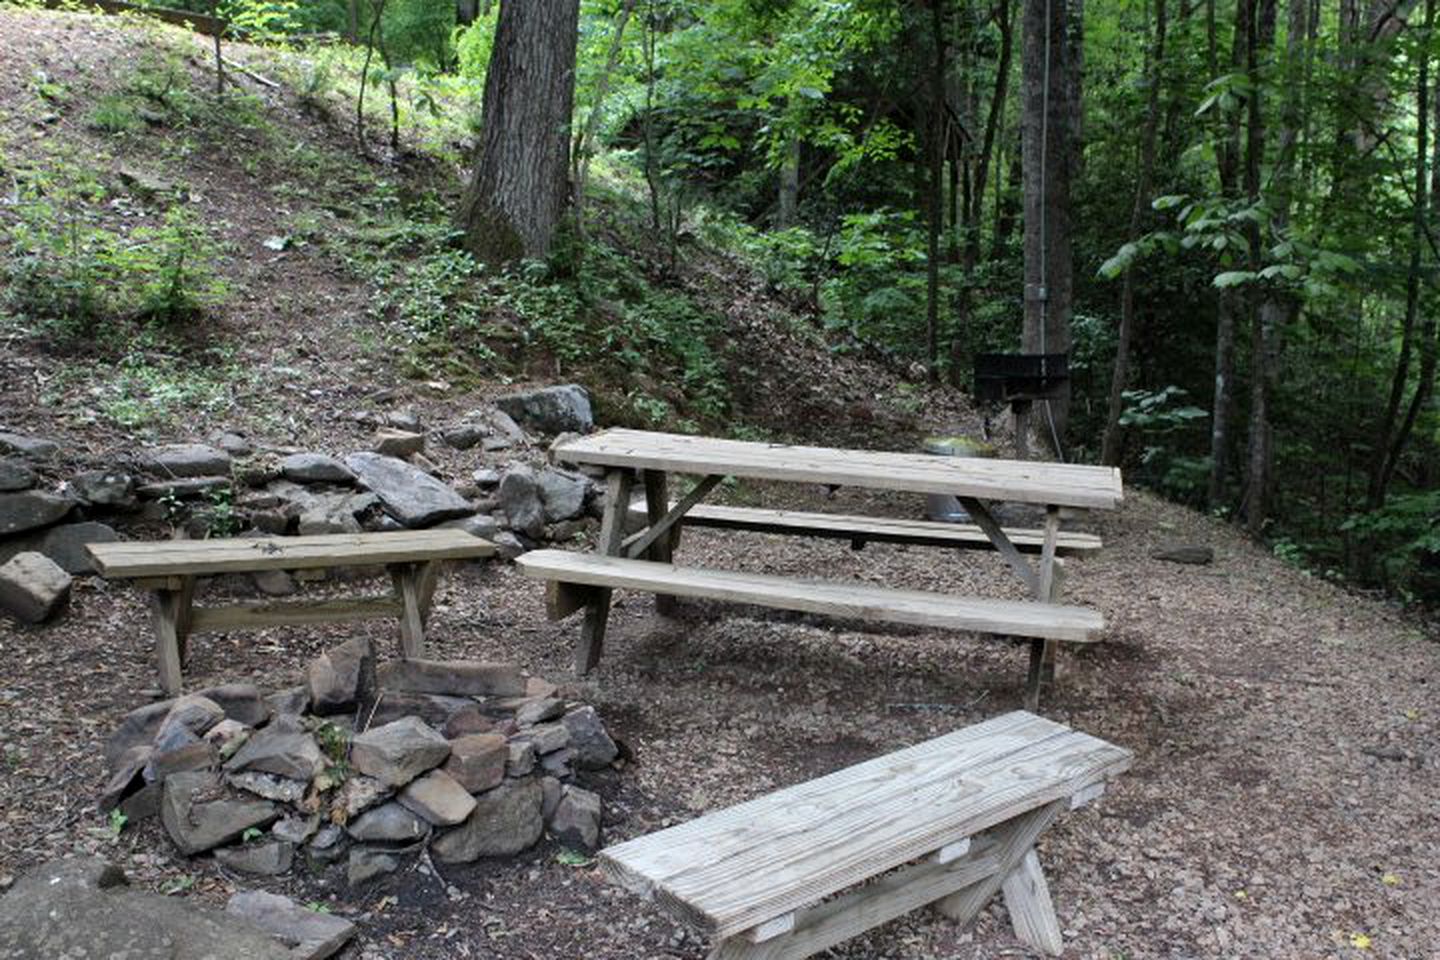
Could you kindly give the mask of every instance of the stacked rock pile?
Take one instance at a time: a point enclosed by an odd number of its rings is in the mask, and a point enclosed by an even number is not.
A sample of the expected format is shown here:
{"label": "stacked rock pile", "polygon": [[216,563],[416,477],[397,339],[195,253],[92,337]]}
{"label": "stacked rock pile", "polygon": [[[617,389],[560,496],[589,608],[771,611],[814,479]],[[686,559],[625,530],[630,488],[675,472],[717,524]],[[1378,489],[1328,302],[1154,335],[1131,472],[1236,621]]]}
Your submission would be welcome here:
{"label": "stacked rock pile", "polygon": [[[566,385],[512,394],[428,431],[412,411],[357,415],[356,424],[373,431],[367,448],[339,456],[293,448],[258,446],[236,433],[219,434],[206,443],[179,443],[111,456],[102,465],[77,463],[55,441],[0,431],[0,607],[23,622],[43,622],[64,608],[74,576],[94,573],[85,544],[117,540],[117,528],[133,522],[170,523],[192,537],[294,535],[453,527],[493,541],[507,560],[542,542],[570,540],[602,513],[601,492],[589,476],[528,463],[541,449],[528,431],[550,436],[593,429],[588,396],[580,386]],[[254,589],[281,597],[297,589],[290,573],[272,571],[254,576]],[[431,439],[449,448],[452,461],[469,462],[461,476],[440,469],[425,453]],[[474,468],[481,455],[506,458]]]}
{"label": "stacked rock pile", "polygon": [[133,819],[158,816],[172,842],[187,857],[207,852],[231,871],[255,875],[285,874],[298,862],[320,872],[343,861],[352,886],[400,868],[405,857],[426,848],[438,862],[460,863],[521,852],[549,834],[566,847],[594,850],[600,841],[601,799],[577,783],[576,776],[616,765],[619,751],[592,707],[565,701],[547,681],[524,677],[515,666],[467,661],[400,660],[376,665],[368,640],[356,638],[330,650],[307,665],[306,684],[267,695],[251,684],[230,684],[140,708],[127,716],[106,745],[111,775],[99,805]]}

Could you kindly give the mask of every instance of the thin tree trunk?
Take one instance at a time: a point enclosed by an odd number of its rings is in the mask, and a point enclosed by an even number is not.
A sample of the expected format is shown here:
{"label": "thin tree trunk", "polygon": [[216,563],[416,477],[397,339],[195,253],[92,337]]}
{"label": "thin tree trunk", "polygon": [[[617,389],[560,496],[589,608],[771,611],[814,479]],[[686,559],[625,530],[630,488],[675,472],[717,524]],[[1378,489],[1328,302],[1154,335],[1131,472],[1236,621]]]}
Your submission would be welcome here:
{"label": "thin tree trunk", "polygon": [[798,134],[791,134],[786,146],[785,156],[779,171],[778,209],[776,223],[779,228],[784,229],[794,225],[797,217],[798,207],[801,152],[801,141]]}
{"label": "thin tree trunk", "polygon": [[574,189],[573,203],[577,234],[584,238],[584,210],[589,171],[593,150],[593,142],[597,133],[602,110],[613,74],[623,47],[624,32],[638,0],[625,0],[616,21],[604,69],[597,82],[594,102],[586,120],[575,140],[572,150]]}
{"label": "thin tree trunk", "polygon": [[931,0],[931,41],[933,52],[930,74],[930,137],[928,189],[926,344],[926,364],[929,381],[937,382],[939,378],[939,298],[940,237],[944,216],[943,173],[948,122],[945,94],[946,64],[945,58],[947,46],[944,30],[944,0]]}
{"label": "thin tree trunk", "polygon": [[[1159,116],[1160,88],[1162,84],[1167,22],[1166,0],[1156,0],[1152,48],[1147,58],[1147,108],[1138,151],[1136,184],[1128,233],[1129,242],[1134,242],[1140,237],[1151,191]],[[1134,328],[1135,301],[1133,268],[1127,266],[1122,280],[1121,311],[1108,405],[1107,418],[1102,444],[1101,463],[1114,466],[1120,463],[1123,451],[1124,432],[1120,422],[1123,411],[1123,395],[1129,384],[1130,345]]]}
{"label": "thin tree trunk", "polygon": [[386,0],[377,0],[374,16],[367,37],[365,58],[363,62],[357,99],[356,118],[356,135],[362,153],[367,151],[364,122],[364,105],[370,66],[375,49],[376,39],[384,9]]}
{"label": "thin tree trunk", "polygon": [[972,226],[966,240],[971,264],[978,262],[980,241],[978,225],[981,221],[989,169],[997,137],[1002,127],[1013,57],[1013,21],[1012,0],[1001,0],[996,6],[996,21],[1000,34],[1000,46],[994,87],[989,104],[981,148],[978,156],[973,188],[969,197],[970,209],[966,221]]}

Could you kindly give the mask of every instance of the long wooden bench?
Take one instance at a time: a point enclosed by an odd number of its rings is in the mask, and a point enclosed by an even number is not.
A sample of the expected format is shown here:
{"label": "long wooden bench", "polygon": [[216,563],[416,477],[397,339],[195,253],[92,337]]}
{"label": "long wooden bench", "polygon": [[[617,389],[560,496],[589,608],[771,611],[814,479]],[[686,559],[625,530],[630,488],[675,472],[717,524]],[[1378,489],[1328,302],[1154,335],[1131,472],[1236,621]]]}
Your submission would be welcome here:
{"label": "long wooden bench", "polygon": [[[405,657],[423,656],[424,632],[441,562],[488,557],[496,553],[494,544],[457,529],[245,539],[127,541],[86,545],[98,572],[107,579],[130,579],[151,592],[159,680],[167,696],[178,695],[182,686],[181,664],[188,637],[195,633],[326,622],[383,618],[399,620],[402,652]],[[193,598],[197,578],[227,573],[254,573],[273,570],[293,571],[382,565],[389,571],[394,591],[391,595],[325,600],[297,600],[194,607]]]}
{"label": "long wooden bench", "polygon": [[604,849],[599,856],[608,877],[712,938],[712,960],[793,960],[813,955],[922,906],[931,905],[956,922],[967,923],[997,892],[1002,893],[1017,939],[1052,956],[1064,949],[1061,933],[1035,848],[1036,840],[1060,815],[1102,795],[1106,781],[1130,767],[1132,754],[1117,746],[1020,710],[778,792]]}
{"label": "long wooden bench", "polygon": [[[1068,605],[969,598],[940,593],[895,589],[856,583],[797,579],[772,575],[677,566],[668,563],[548,549],[528,552],[515,561],[526,576],[548,581],[547,612],[552,619],[561,619],[593,602],[597,591],[627,588],[661,595],[713,599],[879,622],[898,623],[1054,641],[1089,642],[1098,639],[1105,626],[1101,613],[1088,608]],[[1027,706],[1038,703],[1039,673],[1032,669],[1027,688]]]}
{"label": "long wooden bench", "polygon": [[[712,528],[846,540],[857,550],[871,542],[984,550],[995,550],[994,544],[979,525],[931,521],[704,504],[698,504],[688,510],[672,529],[678,531],[680,526]],[[1056,555],[1083,555],[1100,551],[1102,540],[1096,535],[1062,530],[1056,535]],[[1020,553],[1041,554],[1045,540],[1045,530],[1006,527],[1002,530]],[[630,504],[628,529],[643,528],[648,521],[647,505],[640,500]]]}

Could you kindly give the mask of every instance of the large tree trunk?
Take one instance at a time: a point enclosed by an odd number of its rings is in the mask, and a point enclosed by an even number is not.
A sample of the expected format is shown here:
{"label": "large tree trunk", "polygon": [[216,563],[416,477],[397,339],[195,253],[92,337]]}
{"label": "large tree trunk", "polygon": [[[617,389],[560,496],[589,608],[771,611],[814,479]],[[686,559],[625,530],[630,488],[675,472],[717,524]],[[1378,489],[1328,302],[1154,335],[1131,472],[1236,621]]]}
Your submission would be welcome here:
{"label": "large tree trunk", "polygon": [[563,217],[568,197],[568,146],[574,91],[579,0],[527,0],[502,3],[483,96],[483,126],[478,158],[455,219],[468,249],[479,259],[493,264],[546,255]]}
{"label": "large tree trunk", "polygon": [[[1069,6],[1062,0],[1025,0],[1022,67],[1024,80],[1022,131],[1024,162],[1024,260],[1025,296],[1022,347],[1028,353],[1059,353],[1069,351],[1073,267],[1069,215],[1072,132],[1075,128],[1072,114],[1080,105],[1071,101],[1071,92],[1078,89],[1078,80],[1072,74]],[[1036,427],[1043,442],[1061,456],[1070,399],[1068,383],[1055,399],[1039,405]]]}

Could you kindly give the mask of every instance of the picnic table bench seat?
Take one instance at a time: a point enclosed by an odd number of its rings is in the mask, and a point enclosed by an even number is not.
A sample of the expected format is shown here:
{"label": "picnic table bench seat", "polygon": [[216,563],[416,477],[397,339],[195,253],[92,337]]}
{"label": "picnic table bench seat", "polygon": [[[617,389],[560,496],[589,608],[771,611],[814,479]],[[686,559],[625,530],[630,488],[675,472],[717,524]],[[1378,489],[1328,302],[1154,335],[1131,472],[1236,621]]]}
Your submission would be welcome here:
{"label": "picnic table bench seat", "polygon": [[[457,529],[202,540],[124,541],[86,545],[98,573],[107,579],[129,579],[151,592],[159,680],[167,696],[177,695],[182,687],[181,664],[189,635],[284,625],[386,618],[399,620],[402,652],[407,657],[422,656],[425,626],[441,562],[489,557],[496,552],[494,544]],[[196,607],[192,602],[197,578],[229,573],[254,573],[272,570],[292,571],[382,565],[390,574],[394,592],[390,595],[317,600],[307,599]]]}
{"label": "picnic table bench seat", "polygon": [[1060,953],[1064,945],[1034,843],[1062,812],[1099,797],[1107,780],[1129,768],[1132,754],[1116,745],[1023,711],[1017,711],[654,833],[605,848],[598,857],[608,877],[711,937],[713,960],[792,960],[812,955],[929,903],[958,923],[968,922],[998,892],[1002,892],[1018,940],[1051,955]]}
{"label": "picnic table bench seat", "polygon": [[[856,550],[871,542],[983,550],[994,550],[994,544],[979,525],[962,523],[708,504],[701,503],[688,510],[682,520],[684,526],[803,536],[816,538],[848,540]],[[1056,535],[1055,550],[1057,556],[1093,554],[1102,548],[1102,538],[1093,534],[1061,530]],[[1045,533],[1043,529],[1004,527],[1003,532],[1020,553],[1039,554],[1044,548]],[[629,530],[643,527],[648,521],[647,505],[642,501],[634,501],[630,507]]]}

